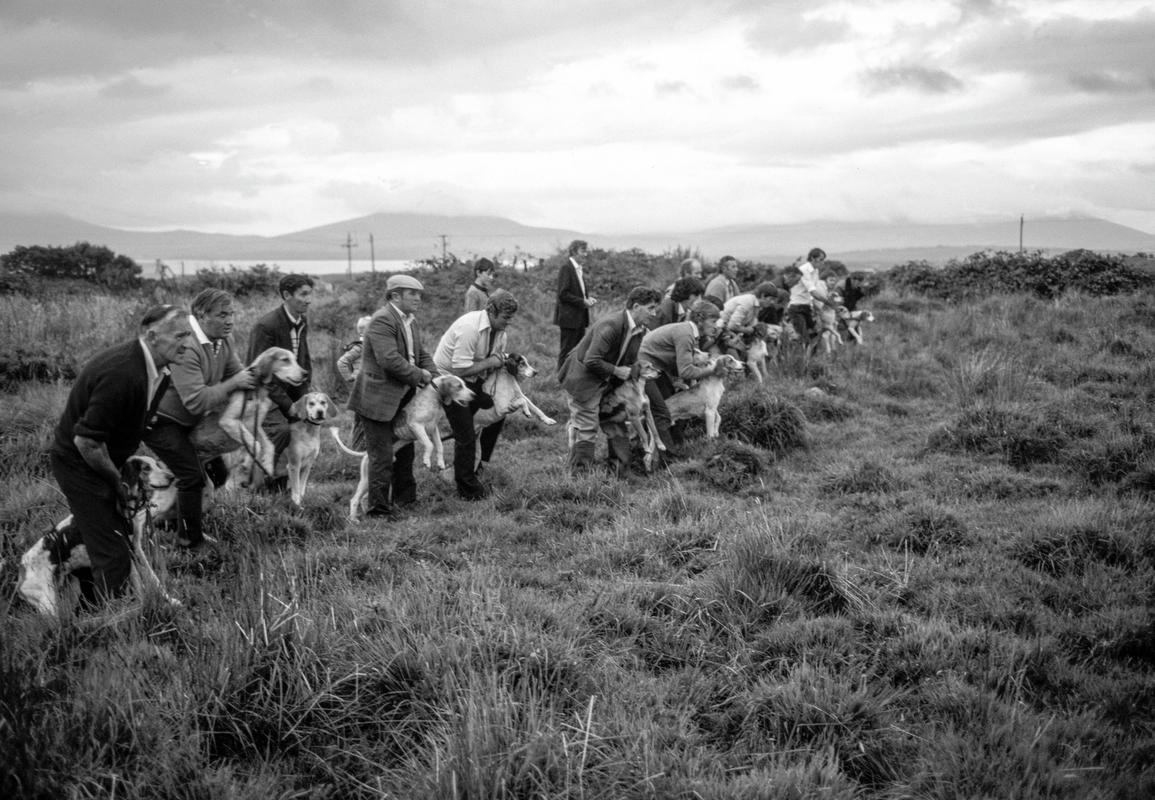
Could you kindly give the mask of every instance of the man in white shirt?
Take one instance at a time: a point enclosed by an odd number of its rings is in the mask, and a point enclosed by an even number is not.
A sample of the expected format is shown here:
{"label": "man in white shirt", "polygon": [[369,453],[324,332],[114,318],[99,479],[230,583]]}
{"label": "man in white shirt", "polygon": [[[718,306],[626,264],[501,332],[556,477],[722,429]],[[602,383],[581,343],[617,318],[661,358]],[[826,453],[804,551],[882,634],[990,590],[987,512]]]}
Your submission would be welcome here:
{"label": "man in white shirt", "polygon": [[792,324],[802,343],[807,346],[819,330],[813,310],[814,303],[829,305],[825,283],[819,278],[819,268],[826,259],[826,254],[821,248],[813,248],[809,253],[806,261],[799,266],[800,278],[790,289],[790,298],[787,309],[787,320]]}
{"label": "man in white shirt", "polygon": [[491,407],[494,400],[483,392],[484,379],[496,369],[504,368],[506,345],[505,331],[518,308],[517,300],[507,291],[499,289],[492,293],[484,310],[469,312],[458,318],[443,335],[434,353],[433,360],[440,373],[450,373],[462,378],[475,394],[475,400],[465,407],[451,402],[443,406],[454,436],[454,477],[459,497],[474,502],[486,497],[488,492],[479,480],[478,471],[488,463],[504,424],[504,418],[483,429],[480,435],[481,455],[480,464],[475,466],[477,437],[472,416],[478,409]]}

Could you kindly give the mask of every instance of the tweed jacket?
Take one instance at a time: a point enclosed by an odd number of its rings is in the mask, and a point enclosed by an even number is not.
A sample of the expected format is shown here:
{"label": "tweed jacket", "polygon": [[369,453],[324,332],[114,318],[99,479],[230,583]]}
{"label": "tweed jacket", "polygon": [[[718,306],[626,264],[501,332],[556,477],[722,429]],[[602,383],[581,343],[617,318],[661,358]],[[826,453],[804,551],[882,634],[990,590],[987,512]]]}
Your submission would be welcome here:
{"label": "tweed jacket", "polygon": [[683,304],[676,303],[668,294],[661,302],[654,320],[651,324],[652,328],[667,324],[684,321],[687,311]]}
{"label": "tweed jacket", "polygon": [[716,297],[724,303],[741,292],[736,281],[728,277],[723,273],[718,273],[708,283],[705,290],[705,295]]}
{"label": "tweed jacket", "polygon": [[73,441],[75,435],[105,443],[113,464],[119,468],[137,449],[143,437],[149,401],[149,378],[142,346],[137,339],[100,351],[81,369],[72,387],[54,434],[51,453],[83,472],[91,472]]}
{"label": "tweed jacket", "polygon": [[631,366],[636,360],[643,336],[639,334],[632,336],[623,354],[622,346],[630,332],[625,310],[600,317],[587,331],[576,347],[570,352],[558,373],[558,379],[563,389],[579,402],[586,402],[610,388],[614,382],[613,370],[615,366]]}
{"label": "tweed jacket", "polygon": [[[292,351],[291,325],[283,304],[257,320],[250,333],[247,363],[252,364],[259,355],[270,347],[281,347]],[[310,391],[308,377],[304,382],[296,387],[276,380],[269,386],[269,397],[285,416],[289,416],[292,403]],[[311,374],[312,370],[307,338],[308,325],[307,320],[303,319],[300,331],[300,340],[297,356],[297,361],[301,368]]]}
{"label": "tweed jacket", "polygon": [[425,369],[435,376],[438,372],[431,355],[423,347],[416,326],[412,326],[414,339],[413,346],[416,364],[411,363],[408,358],[408,348],[402,316],[392,303],[388,303],[373,314],[365,334],[360,370],[353,384],[347,407],[361,416],[380,422],[391,422],[400,410],[402,400],[410,389],[418,386],[421,380],[421,370]]}
{"label": "tweed jacket", "polygon": [[590,321],[589,310],[585,303],[588,293],[583,290],[583,283],[579,280],[571,259],[567,258],[559,269],[557,285],[557,299],[554,312],[553,323],[561,328],[578,329],[588,328]]}
{"label": "tweed jacket", "polygon": [[642,342],[638,356],[639,360],[648,361],[658,369],[670,377],[686,380],[702,378],[711,374],[712,368],[693,365],[693,352],[697,345],[697,328],[692,322],[686,321],[661,326],[647,333]]}
{"label": "tweed jacket", "polygon": [[171,382],[157,409],[160,415],[187,427],[192,427],[208,413],[222,410],[227,403],[229,395],[222,382],[240,371],[242,366],[236,354],[232,337],[222,339],[219,353],[213,354],[211,341],[207,339],[193,318],[189,318],[197,340],[187,345],[178,360],[169,365]]}

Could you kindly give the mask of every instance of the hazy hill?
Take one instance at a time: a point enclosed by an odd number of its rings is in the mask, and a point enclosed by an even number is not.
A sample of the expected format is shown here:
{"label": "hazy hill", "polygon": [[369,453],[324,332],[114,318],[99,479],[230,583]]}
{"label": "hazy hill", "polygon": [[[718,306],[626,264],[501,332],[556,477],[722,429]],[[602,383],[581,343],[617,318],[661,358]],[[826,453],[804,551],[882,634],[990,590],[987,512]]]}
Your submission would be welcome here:
{"label": "hazy hill", "polygon": [[[369,260],[371,234],[373,255],[380,259],[411,259],[440,254],[444,235],[446,249],[462,258],[520,251],[537,256],[551,255],[574,238],[586,238],[592,246],[619,249],[638,248],[658,254],[678,246],[696,248],[712,261],[725,254],[778,264],[791,262],[813,246],[823,246],[830,256],[858,268],[880,268],[918,258],[938,263],[984,249],[1018,249],[1020,224],[1016,218],[994,223],[953,224],[879,223],[824,221],[787,225],[740,225],[698,231],[609,235],[528,226],[500,217],[380,213],[271,237],[218,234],[189,231],[140,232],[103,227],[59,215],[0,215],[0,253],[19,245],[67,245],[82,240],[105,245],[146,265],[157,259],[234,261],[345,260],[345,243],[352,239],[354,260],[362,264]],[[1022,244],[1028,249],[1065,250],[1078,248],[1129,253],[1155,251],[1155,235],[1095,218],[1026,219]]]}

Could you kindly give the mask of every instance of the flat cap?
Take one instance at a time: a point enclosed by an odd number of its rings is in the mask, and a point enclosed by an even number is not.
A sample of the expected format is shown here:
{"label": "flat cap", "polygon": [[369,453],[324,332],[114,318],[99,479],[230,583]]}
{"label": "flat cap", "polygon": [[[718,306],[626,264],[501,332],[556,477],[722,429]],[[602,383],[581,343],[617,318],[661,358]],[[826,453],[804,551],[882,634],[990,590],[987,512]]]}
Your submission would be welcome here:
{"label": "flat cap", "polygon": [[424,292],[424,286],[415,278],[408,275],[400,274],[396,274],[391,276],[387,279],[386,288],[387,292],[404,289],[410,289]]}

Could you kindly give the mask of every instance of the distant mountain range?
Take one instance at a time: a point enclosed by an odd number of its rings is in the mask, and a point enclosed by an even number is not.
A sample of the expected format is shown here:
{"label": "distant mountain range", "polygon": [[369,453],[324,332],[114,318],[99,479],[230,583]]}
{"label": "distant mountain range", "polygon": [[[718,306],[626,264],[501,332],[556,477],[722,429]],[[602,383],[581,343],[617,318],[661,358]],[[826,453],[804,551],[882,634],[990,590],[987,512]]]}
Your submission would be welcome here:
{"label": "distant mountain range", "polygon": [[[814,246],[822,246],[830,256],[854,268],[882,268],[916,259],[939,263],[985,249],[1017,250],[1019,246],[1019,219],[993,223],[927,224],[820,221],[788,225],[745,225],[681,232],[604,235],[563,229],[531,227],[500,217],[381,213],[276,236],[230,235],[181,230],[144,232],[102,227],[64,216],[0,214],[0,254],[20,245],[68,245],[81,240],[103,245],[147,265],[159,259],[171,264],[181,260],[229,262],[315,260],[346,261],[346,244],[351,242],[355,269],[369,264],[371,243],[376,260],[406,260],[440,255],[442,246],[462,259],[520,252],[539,257],[551,255],[577,237],[587,240],[593,248],[638,249],[657,254],[680,246],[699,251],[711,261],[729,253],[739,258],[778,264],[789,263]],[[1155,235],[1096,218],[1048,218],[1025,220],[1022,245],[1029,250],[1061,251],[1082,248],[1104,252],[1155,252]]]}

